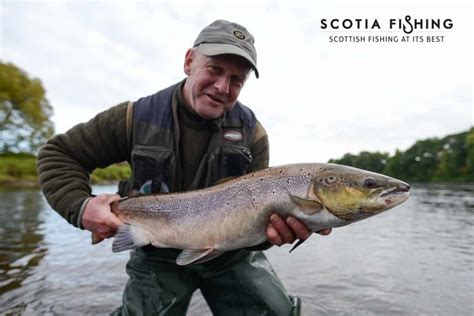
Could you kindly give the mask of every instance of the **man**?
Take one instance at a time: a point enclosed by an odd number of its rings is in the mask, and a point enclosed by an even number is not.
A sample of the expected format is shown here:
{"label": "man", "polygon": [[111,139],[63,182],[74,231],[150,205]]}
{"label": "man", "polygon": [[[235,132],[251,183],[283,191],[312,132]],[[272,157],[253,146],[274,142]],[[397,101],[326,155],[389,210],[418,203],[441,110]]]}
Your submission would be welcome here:
{"label": "man", "polygon": [[[243,26],[219,19],[203,29],[185,56],[184,69],[187,78],[179,83],[133,103],[125,102],[99,114],[87,123],[77,125],[64,134],[55,136],[38,153],[38,167],[43,191],[52,207],[75,226],[88,230],[104,239],[114,236],[121,222],[110,210],[110,204],[134,189],[152,193],[189,190],[211,186],[221,179],[258,170],[268,166],[269,152],[266,132],[251,110],[237,101],[239,94],[251,72],[258,76],[254,38]],[[214,314],[223,315],[260,314],[283,315],[297,314],[299,310],[298,300],[289,296],[261,251],[243,249],[229,252],[209,262],[181,267],[174,264],[180,249],[161,249],[146,245],[132,252],[126,269],[130,277],[123,295],[123,305],[115,314],[157,314],[184,315],[194,291],[199,288]],[[109,194],[91,196],[88,174],[96,168],[126,160],[132,165],[132,177],[119,186],[119,195]],[[296,218],[284,219],[274,214],[270,217],[267,232],[269,242],[274,245],[291,244],[296,238],[305,240],[312,233]]]}

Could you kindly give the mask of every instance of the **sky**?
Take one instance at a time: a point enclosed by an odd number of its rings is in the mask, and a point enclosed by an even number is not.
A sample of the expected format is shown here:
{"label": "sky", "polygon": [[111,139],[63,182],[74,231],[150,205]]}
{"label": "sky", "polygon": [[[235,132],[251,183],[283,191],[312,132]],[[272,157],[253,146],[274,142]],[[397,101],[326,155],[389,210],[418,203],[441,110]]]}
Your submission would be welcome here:
{"label": "sky", "polygon": [[[473,6],[471,2],[389,1],[237,1],[185,1],[26,1],[0,0],[0,59],[4,62],[12,62],[33,77],[41,79],[47,92],[46,96],[54,110],[53,120],[57,133],[62,133],[77,124],[88,120],[99,112],[126,100],[135,101],[184,79],[183,64],[186,50],[191,47],[201,29],[218,18],[241,23],[255,36],[260,78],[250,77],[242,90],[239,100],[253,110],[269,135],[271,165],[305,162],[325,162],[331,158],[339,158],[346,153],[356,154],[362,151],[381,151],[393,154],[396,149],[405,150],[418,140],[465,131],[474,125],[473,92]],[[423,27],[408,34],[396,26],[400,21],[407,27],[407,15],[410,19],[452,21],[452,27]],[[360,42],[330,42],[330,36],[335,39],[359,36]],[[397,38],[399,42],[372,42],[371,37]],[[323,18],[337,28],[323,29]],[[401,42],[402,36],[409,36],[408,42]],[[390,19],[395,19],[395,25],[390,29]],[[443,42],[427,42],[433,37]],[[361,19],[360,29],[355,19]],[[380,27],[372,27],[376,20]]]}

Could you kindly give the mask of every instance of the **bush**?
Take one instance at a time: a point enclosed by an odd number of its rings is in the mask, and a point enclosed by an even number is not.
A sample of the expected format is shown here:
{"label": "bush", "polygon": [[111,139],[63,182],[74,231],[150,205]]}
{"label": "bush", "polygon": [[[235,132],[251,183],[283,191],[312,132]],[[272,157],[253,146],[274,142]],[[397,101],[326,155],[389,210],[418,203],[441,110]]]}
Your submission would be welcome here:
{"label": "bush", "polygon": [[128,163],[117,163],[119,164],[114,164],[106,168],[100,169],[95,169],[91,175],[91,182],[93,183],[110,182],[114,182],[127,179],[131,175],[131,170]]}
{"label": "bush", "polygon": [[10,153],[6,154],[0,154],[0,178],[8,179],[12,178],[21,179],[32,179],[37,178],[36,159],[33,155],[27,154],[15,154]]}

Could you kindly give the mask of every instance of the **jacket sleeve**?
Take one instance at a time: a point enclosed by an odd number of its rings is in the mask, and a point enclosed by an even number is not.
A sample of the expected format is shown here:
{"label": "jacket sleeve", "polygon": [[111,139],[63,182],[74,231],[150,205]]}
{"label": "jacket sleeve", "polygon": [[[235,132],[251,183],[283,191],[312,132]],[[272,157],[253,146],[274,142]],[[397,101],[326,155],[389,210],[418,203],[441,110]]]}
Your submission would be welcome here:
{"label": "jacket sleeve", "polygon": [[37,164],[41,188],[49,205],[70,223],[77,227],[81,227],[80,219],[83,204],[91,195],[91,188],[88,175],[95,169],[105,167],[113,163],[129,160],[129,147],[127,137],[126,119],[128,102],[124,102],[99,114],[86,123],[79,124],[63,134],[59,134],[50,139],[39,151]]}

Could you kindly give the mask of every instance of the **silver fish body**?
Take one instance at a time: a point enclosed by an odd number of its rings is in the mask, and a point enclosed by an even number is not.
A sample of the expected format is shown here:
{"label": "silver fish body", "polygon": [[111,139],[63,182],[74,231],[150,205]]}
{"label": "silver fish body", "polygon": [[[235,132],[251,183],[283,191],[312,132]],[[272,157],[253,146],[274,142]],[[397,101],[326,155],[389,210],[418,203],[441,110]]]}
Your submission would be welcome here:
{"label": "silver fish body", "polygon": [[399,180],[375,173],[346,166],[330,164],[296,164],[270,168],[248,174],[209,188],[181,193],[160,194],[127,198],[112,205],[112,210],[125,224],[120,227],[113,243],[113,252],[121,251],[150,244],[156,247],[184,249],[176,260],[179,265],[202,262],[212,259],[227,251],[257,245],[267,240],[266,229],[271,213],[277,213],[284,217],[291,215],[299,219],[313,231],[347,225],[389,209],[405,201],[409,195],[409,185]]}

